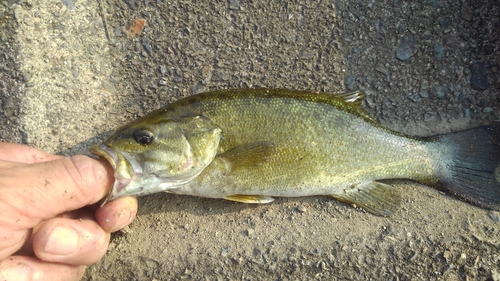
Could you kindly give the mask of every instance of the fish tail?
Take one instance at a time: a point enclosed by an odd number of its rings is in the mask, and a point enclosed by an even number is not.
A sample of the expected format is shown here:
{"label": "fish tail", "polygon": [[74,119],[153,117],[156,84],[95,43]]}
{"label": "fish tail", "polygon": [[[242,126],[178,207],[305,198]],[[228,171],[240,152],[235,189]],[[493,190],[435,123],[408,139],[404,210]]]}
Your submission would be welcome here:
{"label": "fish tail", "polygon": [[475,205],[489,209],[500,210],[500,123],[494,123],[493,125],[479,127],[468,130],[432,137],[430,138],[439,141],[440,152],[436,153],[439,159],[435,159],[441,176],[441,187],[444,191]]}

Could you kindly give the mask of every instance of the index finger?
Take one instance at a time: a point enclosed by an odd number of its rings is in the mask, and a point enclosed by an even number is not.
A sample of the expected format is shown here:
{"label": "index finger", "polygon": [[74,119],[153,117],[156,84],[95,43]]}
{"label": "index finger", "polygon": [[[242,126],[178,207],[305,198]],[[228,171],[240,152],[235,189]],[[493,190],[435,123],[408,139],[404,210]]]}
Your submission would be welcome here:
{"label": "index finger", "polygon": [[27,163],[27,164],[43,162],[59,159],[64,156],[53,155],[37,149],[32,147],[18,144],[8,143],[0,143],[0,160],[14,162]]}

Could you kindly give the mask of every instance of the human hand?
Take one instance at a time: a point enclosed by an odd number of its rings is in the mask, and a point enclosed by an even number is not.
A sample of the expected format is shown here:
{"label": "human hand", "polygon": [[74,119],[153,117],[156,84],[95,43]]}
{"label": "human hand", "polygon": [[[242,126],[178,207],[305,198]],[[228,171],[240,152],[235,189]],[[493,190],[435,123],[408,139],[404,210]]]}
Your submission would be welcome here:
{"label": "human hand", "polygon": [[105,162],[79,155],[70,158],[49,154],[27,146],[0,142],[0,280],[51,280],[79,280],[83,275],[86,265],[93,263],[100,259],[106,252],[111,232],[116,231],[126,226],[134,219],[137,212],[137,202],[135,198],[127,197],[113,201],[100,208],[94,204],[106,195],[114,180],[112,168]]}

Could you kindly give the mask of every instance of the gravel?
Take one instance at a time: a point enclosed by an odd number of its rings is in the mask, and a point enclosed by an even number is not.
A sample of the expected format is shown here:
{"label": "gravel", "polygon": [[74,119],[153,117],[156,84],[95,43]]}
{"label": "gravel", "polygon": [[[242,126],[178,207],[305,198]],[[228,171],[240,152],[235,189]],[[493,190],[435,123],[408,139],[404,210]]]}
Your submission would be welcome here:
{"label": "gravel", "polygon": [[[409,135],[426,136],[470,128],[500,119],[499,77],[500,5],[494,1],[397,0],[385,1],[302,1],[298,2],[254,1],[99,1],[104,5],[100,11],[96,1],[74,1],[72,10],[61,0],[25,0],[0,2],[0,95],[1,99],[0,140],[22,143],[62,154],[84,153],[89,146],[102,140],[110,130],[169,102],[202,91],[229,88],[265,87],[330,92],[361,89],[365,96],[363,107],[383,126]],[[212,199],[160,194],[140,198],[139,217],[129,228],[113,235],[110,248],[103,260],[88,268],[84,280],[216,280],[334,280],[499,280],[500,226],[497,213],[482,210],[418,184],[402,181],[390,181],[403,196],[400,211],[388,218],[376,217],[325,197],[279,198],[270,205],[249,205]],[[145,18],[148,27],[136,38],[125,37],[122,30],[130,20]],[[107,39],[105,25],[101,15],[105,15],[112,40]]]}

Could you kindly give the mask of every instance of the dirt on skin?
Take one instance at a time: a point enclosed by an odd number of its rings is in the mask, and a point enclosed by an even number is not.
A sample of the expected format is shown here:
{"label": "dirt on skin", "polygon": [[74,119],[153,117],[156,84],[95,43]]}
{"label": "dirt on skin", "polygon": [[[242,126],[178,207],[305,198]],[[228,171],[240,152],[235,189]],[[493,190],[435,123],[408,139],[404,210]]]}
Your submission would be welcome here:
{"label": "dirt on skin", "polygon": [[[425,136],[470,128],[500,120],[500,5],[499,1],[405,0],[379,1],[248,1],[174,1],[126,0],[32,1],[10,1],[0,4],[1,44],[4,55],[0,59],[0,91],[2,103],[0,140],[18,142],[65,154],[85,153],[90,145],[98,142],[112,129],[176,99],[213,89],[266,87],[329,92],[361,90],[365,93],[364,107],[380,124],[407,134]],[[408,181],[387,181],[401,192],[403,199],[400,210],[390,217],[377,217],[326,197],[278,198],[269,205],[250,205],[222,200],[163,194],[141,197],[138,218],[132,225],[113,235],[107,255],[87,270],[84,280],[456,280],[500,280],[500,213],[481,209],[457,200],[428,187]],[[146,19],[146,26],[140,35],[132,38],[123,31],[135,19]]]}

